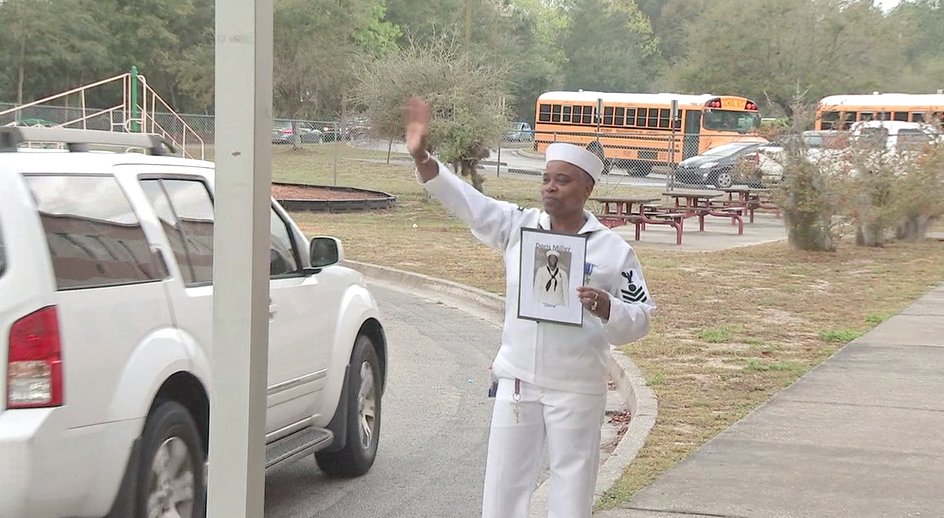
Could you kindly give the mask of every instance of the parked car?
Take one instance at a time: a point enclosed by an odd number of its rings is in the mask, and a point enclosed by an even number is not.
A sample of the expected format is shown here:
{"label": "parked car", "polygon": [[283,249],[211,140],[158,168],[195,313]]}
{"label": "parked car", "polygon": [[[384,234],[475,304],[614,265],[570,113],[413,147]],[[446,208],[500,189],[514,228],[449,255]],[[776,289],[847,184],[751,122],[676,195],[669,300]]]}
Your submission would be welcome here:
{"label": "parked car", "polygon": [[370,129],[369,123],[363,118],[354,118],[346,123],[338,122],[322,125],[321,130],[324,142],[332,142],[346,140],[354,140],[361,139],[367,136]]}
{"label": "parked car", "polygon": [[[272,144],[291,144],[295,139],[295,135],[292,121],[280,120],[282,121],[275,121],[272,136]],[[308,122],[298,121],[294,123],[297,130],[297,143],[321,143],[323,140],[321,131]]]}
{"label": "parked car", "polygon": [[[164,155],[152,135],[39,128],[1,128],[0,133],[0,364],[0,516],[42,518],[85,516],[156,516],[203,517],[211,383],[214,210],[214,164]],[[266,468],[313,453],[320,469],[329,475],[354,476],[368,472],[376,455],[381,423],[381,401],[387,375],[387,343],[378,307],[359,273],[339,265],[344,256],[339,240],[327,236],[308,240],[287,212],[273,199],[270,211],[270,307],[266,439]],[[151,155],[84,151],[74,144],[115,145],[151,150]],[[27,140],[68,143],[73,151],[21,148]]]}
{"label": "parked car", "polygon": [[39,118],[23,118],[4,125],[8,127],[55,127],[60,125],[59,123]]}
{"label": "parked car", "polygon": [[679,163],[676,169],[676,180],[683,183],[712,185],[719,188],[727,188],[737,183],[760,184],[765,181],[778,180],[782,175],[782,168],[772,156],[777,153],[777,148],[768,148],[768,143],[754,142],[734,142],[717,146],[700,155],[690,157]]}
{"label": "parked car", "polygon": [[504,134],[504,140],[511,142],[530,142],[534,140],[534,132],[528,123],[524,122],[517,122],[512,125],[512,129]]}

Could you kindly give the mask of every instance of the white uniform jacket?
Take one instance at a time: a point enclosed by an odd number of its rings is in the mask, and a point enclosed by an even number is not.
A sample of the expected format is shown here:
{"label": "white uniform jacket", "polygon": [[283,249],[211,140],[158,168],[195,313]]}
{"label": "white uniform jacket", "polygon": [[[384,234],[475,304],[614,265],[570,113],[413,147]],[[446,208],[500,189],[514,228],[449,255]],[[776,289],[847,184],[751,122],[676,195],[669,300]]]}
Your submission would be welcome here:
{"label": "white uniform jacket", "polygon": [[624,239],[605,227],[590,213],[585,211],[587,221],[578,234],[589,234],[586,260],[591,271],[585,278],[585,284],[609,293],[611,308],[607,323],[586,311],[581,327],[519,319],[517,306],[519,282],[521,228],[551,228],[549,215],[536,208],[525,209],[511,203],[495,200],[482,194],[456,176],[440,163],[438,175],[423,185],[429,193],[469,226],[474,236],[489,246],[503,251],[506,276],[505,315],[501,346],[494,363],[495,369],[537,386],[580,393],[594,394],[606,392],[606,367],[610,344],[620,345],[634,341],[646,335],[649,329],[651,314],[655,308],[642,274],[641,266],[632,248]]}

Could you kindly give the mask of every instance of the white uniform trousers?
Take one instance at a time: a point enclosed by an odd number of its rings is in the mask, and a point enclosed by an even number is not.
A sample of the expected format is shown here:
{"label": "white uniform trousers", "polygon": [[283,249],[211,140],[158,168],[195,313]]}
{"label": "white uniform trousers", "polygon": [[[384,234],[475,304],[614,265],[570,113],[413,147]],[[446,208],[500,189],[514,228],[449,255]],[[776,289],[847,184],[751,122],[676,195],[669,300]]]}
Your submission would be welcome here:
{"label": "white uniform trousers", "polygon": [[548,518],[589,518],[592,512],[593,496],[599,463],[600,431],[605,412],[606,394],[581,394],[541,388],[521,381],[517,407],[514,399],[515,379],[500,377],[491,424],[485,479],[482,518],[529,518],[531,498],[544,462],[545,446],[550,474]]}

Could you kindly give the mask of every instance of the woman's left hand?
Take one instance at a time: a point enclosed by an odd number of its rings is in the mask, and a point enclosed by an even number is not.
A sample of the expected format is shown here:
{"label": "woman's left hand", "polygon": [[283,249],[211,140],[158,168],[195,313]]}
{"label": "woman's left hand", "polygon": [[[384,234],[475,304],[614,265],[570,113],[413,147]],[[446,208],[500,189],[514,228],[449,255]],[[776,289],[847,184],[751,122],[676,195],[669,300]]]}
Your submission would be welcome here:
{"label": "woman's left hand", "polygon": [[579,300],[584,307],[593,314],[603,320],[608,320],[610,313],[610,299],[608,293],[604,291],[586,286],[582,286],[577,288]]}

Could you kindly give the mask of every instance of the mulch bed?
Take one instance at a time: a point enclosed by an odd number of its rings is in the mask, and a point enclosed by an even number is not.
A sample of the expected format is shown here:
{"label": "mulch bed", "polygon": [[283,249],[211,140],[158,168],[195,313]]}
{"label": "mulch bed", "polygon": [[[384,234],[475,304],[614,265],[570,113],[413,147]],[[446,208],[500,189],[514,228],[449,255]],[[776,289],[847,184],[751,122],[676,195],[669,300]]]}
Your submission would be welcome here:
{"label": "mulch bed", "polygon": [[375,193],[367,191],[352,191],[316,186],[280,185],[272,185],[272,196],[279,200],[284,200],[288,199],[297,200],[347,200],[382,199],[386,197],[380,193]]}

